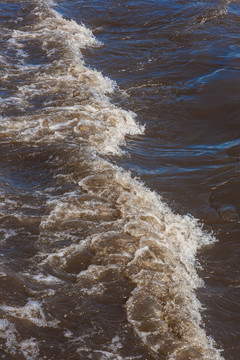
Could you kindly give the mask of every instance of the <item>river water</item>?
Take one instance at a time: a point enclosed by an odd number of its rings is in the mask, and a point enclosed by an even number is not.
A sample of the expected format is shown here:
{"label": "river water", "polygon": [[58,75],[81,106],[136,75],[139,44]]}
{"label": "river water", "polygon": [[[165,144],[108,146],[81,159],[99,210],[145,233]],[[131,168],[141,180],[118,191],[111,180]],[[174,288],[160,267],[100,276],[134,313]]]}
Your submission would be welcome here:
{"label": "river water", "polygon": [[145,360],[239,360],[239,266],[240,204],[239,200],[240,114],[240,27],[240,1],[215,0],[195,1],[136,0],[57,0],[6,0],[0,2],[0,153],[0,208],[0,359]]}

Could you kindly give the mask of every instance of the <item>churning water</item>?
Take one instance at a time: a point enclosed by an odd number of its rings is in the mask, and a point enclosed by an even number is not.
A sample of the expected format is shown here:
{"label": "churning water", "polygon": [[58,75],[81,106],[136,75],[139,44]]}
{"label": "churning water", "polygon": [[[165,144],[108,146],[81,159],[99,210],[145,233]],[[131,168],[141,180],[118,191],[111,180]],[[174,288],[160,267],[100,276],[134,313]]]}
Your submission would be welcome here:
{"label": "churning water", "polygon": [[145,360],[202,360],[239,359],[239,220],[240,92],[240,54],[239,33],[240,3],[232,1],[177,1],[151,0],[147,1],[113,0],[106,1],[60,0],[55,3],[48,0],[0,1],[0,72],[1,76],[0,167],[0,283],[1,287],[0,310],[0,359]]}

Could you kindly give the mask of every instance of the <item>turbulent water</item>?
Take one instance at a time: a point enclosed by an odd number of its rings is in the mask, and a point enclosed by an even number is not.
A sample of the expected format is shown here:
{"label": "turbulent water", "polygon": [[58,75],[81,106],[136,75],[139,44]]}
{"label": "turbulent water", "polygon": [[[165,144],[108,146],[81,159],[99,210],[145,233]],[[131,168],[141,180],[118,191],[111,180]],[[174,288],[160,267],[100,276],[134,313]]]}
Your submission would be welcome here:
{"label": "turbulent water", "polygon": [[239,167],[240,145],[239,139],[240,61],[239,32],[240,3],[228,1],[106,1],[60,0],[55,3],[47,0],[0,1],[0,107],[1,111],[0,126],[0,195],[1,199],[0,232],[0,359],[147,360],[221,360],[237,360],[239,355],[239,214]]}

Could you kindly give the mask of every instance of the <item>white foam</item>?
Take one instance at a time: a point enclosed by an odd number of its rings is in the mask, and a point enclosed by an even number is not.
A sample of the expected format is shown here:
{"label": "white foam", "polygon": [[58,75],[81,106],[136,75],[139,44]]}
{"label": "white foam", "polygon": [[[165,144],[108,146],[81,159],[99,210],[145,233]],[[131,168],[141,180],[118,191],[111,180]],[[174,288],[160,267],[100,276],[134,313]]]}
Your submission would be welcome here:
{"label": "white foam", "polygon": [[[99,45],[92,32],[83,25],[79,25],[74,21],[65,20],[45,2],[40,2],[45,8],[37,7],[34,12],[44,19],[30,30],[25,31],[13,30],[12,38],[8,40],[10,45],[20,51],[23,47],[22,40],[29,41],[36,39],[42,43],[43,50],[51,57],[52,53],[52,41],[56,44],[56,48],[63,46],[64,50],[62,58],[46,65],[18,65],[19,72],[28,72],[38,67],[43,70],[35,74],[31,83],[18,86],[18,93],[4,100],[3,107],[13,104],[21,109],[31,106],[31,100],[38,96],[47,96],[62,90],[71,92],[65,94],[72,97],[74,93],[85,94],[90,98],[87,105],[74,105],[58,107],[50,100],[45,103],[45,113],[42,118],[38,116],[37,118],[25,116],[18,117],[18,121],[14,118],[2,118],[0,132],[2,136],[10,136],[28,142],[59,141],[71,137],[76,142],[86,140],[94,152],[101,154],[122,154],[120,146],[124,144],[126,134],[135,135],[143,133],[144,127],[138,125],[135,120],[135,116],[132,112],[121,109],[113,105],[105,95],[113,92],[116,88],[115,82],[96,71],[85,66],[81,52],[81,48]],[[49,72],[49,68],[61,66],[61,71],[57,70]],[[73,113],[73,119],[65,121],[66,114],[71,117]],[[24,58],[28,56],[25,52],[20,55]]]}
{"label": "white foam", "polygon": [[90,353],[94,353],[98,354],[99,358],[99,359],[104,360],[123,360],[125,359],[121,356],[115,353],[108,351],[100,350],[92,350],[86,346],[82,347],[79,347],[77,350],[78,353],[81,353],[82,351]]}
{"label": "white foam", "polygon": [[19,346],[21,352],[25,358],[27,360],[38,360],[40,359],[39,354],[39,347],[37,342],[36,339],[32,338],[29,339],[25,340],[24,340],[20,342],[18,346]]}
{"label": "white foam", "polygon": [[1,339],[5,340],[6,347],[10,353],[11,354],[15,354],[17,350],[18,345],[17,336],[18,334],[16,330],[15,326],[6,319],[0,319],[0,339]]}
{"label": "white foam", "polygon": [[[79,182],[79,186],[94,199],[84,201],[74,193],[70,193],[59,199],[49,201],[50,213],[39,228],[50,229],[56,222],[69,220],[73,217],[85,217],[90,220],[93,215],[100,216],[99,208],[104,202],[100,199],[105,199],[106,205],[103,210],[110,215],[113,205],[120,214],[117,220],[111,222],[111,231],[100,232],[47,256],[44,261],[49,263],[53,262],[63,267],[77,254],[92,248],[105,265],[90,264],[86,270],[82,270],[77,276],[78,282],[82,279],[88,279],[89,288],[82,289],[83,293],[88,294],[102,293],[106,287],[98,281],[104,273],[109,270],[118,271],[128,277],[135,287],[126,305],[128,319],[137,334],[155,357],[164,345],[164,334],[162,341],[153,341],[154,337],[159,339],[159,334],[164,331],[172,336],[172,342],[178,344],[172,351],[170,358],[177,359],[185,352],[200,351],[204,359],[221,359],[220,352],[214,348],[213,342],[208,339],[202,325],[201,312],[201,304],[197,299],[194,290],[203,284],[196,271],[196,254],[198,249],[215,241],[213,237],[203,231],[197,220],[189,216],[181,216],[173,213],[162,201],[160,196],[149,190],[139,181],[131,178],[130,174],[101,159],[96,159],[92,164],[95,176],[88,176]],[[111,248],[106,244],[103,249],[104,239],[114,239],[114,228],[119,229],[132,238],[131,252],[127,251],[128,244],[118,247],[119,253],[111,253]],[[139,319],[139,300],[145,303],[143,317]],[[147,318],[151,323],[149,332],[141,331]],[[101,178],[104,172],[104,180],[99,187],[91,186]],[[175,336],[182,339],[180,344],[176,341]],[[122,261],[116,262],[116,256],[120,257]],[[158,330],[153,330],[156,324],[160,326]],[[122,236],[117,235],[118,242]]]}
{"label": "white foam", "polygon": [[13,323],[6,319],[1,319],[0,322],[0,338],[4,341],[9,354],[14,355],[20,354],[24,356],[26,360],[38,360],[40,359],[39,354],[39,349],[38,345],[37,340],[33,338],[27,339],[20,341],[21,336],[20,335],[16,329]]}
{"label": "white foam", "polygon": [[22,275],[32,279],[34,281],[41,284],[51,285],[52,284],[58,284],[63,282],[64,281],[54,276],[50,275],[51,274],[45,275],[40,273],[35,275],[28,273],[23,273]]}
{"label": "white foam", "polygon": [[64,332],[64,336],[69,339],[73,337],[73,333],[69,330],[68,329]]}
{"label": "white foam", "polygon": [[16,231],[12,229],[8,229],[0,228],[0,242],[1,244],[5,243],[8,239],[13,237],[17,235],[17,232]]}
{"label": "white foam", "polygon": [[42,327],[57,327],[57,325],[58,321],[56,320],[51,321],[47,321],[46,317],[42,308],[42,304],[40,302],[32,300],[29,300],[25,306],[21,307],[17,307],[5,305],[1,305],[0,308],[8,314],[12,316],[20,319],[24,319],[29,321],[37,326]]}
{"label": "white foam", "polygon": [[[201,310],[201,304],[197,299],[194,290],[203,284],[196,271],[196,254],[198,249],[215,241],[213,237],[203,231],[197,220],[189,216],[181,216],[173,213],[161,200],[157,194],[147,189],[137,180],[131,178],[130,174],[100,159],[94,163],[96,173],[101,173],[101,168],[112,169],[111,187],[107,184],[93,191],[90,177],[81,180],[79,184],[85,191],[98,196],[103,196],[109,199],[119,191],[117,202],[118,208],[124,221],[124,232],[139,240],[139,244],[132,259],[128,263],[126,269],[127,275],[136,286],[131,296],[127,302],[128,319],[141,339],[149,348],[151,352],[157,356],[158,352],[163,344],[149,340],[158,335],[165,326],[168,330],[168,334],[172,331],[169,327],[171,323],[179,322],[172,334],[174,343],[174,332],[178,332],[182,339],[182,344],[171,355],[171,359],[177,359],[186,347],[190,346],[201,351],[205,359],[221,359],[220,352],[214,349],[213,343],[209,341],[202,327]],[[159,323],[159,330],[147,333],[140,330],[147,318],[152,317],[152,330],[156,321]],[[141,298],[146,300],[145,310],[147,315],[137,322],[134,318],[139,316],[138,302]],[[149,311],[153,311],[152,316],[147,310],[147,303],[152,304]],[[160,304],[166,302],[165,307]],[[125,267],[124,263],[119,265]]]}

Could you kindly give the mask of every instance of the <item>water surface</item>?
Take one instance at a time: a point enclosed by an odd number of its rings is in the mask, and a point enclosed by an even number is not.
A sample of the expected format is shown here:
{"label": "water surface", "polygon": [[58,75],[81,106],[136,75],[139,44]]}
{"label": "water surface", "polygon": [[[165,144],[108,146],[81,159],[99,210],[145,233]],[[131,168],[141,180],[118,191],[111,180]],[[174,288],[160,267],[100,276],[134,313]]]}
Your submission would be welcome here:
{"label": "water surface", "polygon": [[48,0],[22,1],[7,0],[0,2],[1,143],[0,184],[1,207],[0,270],[1,299],[0,306],[0,359],[96,359],[129,360],[174,359],[179,360],[202,359],[238,360],[239,348],[239,188],[240,125],[239,118],[239,28],[240,4],[236,1],[99,1],[61,0],[54,3]]}

